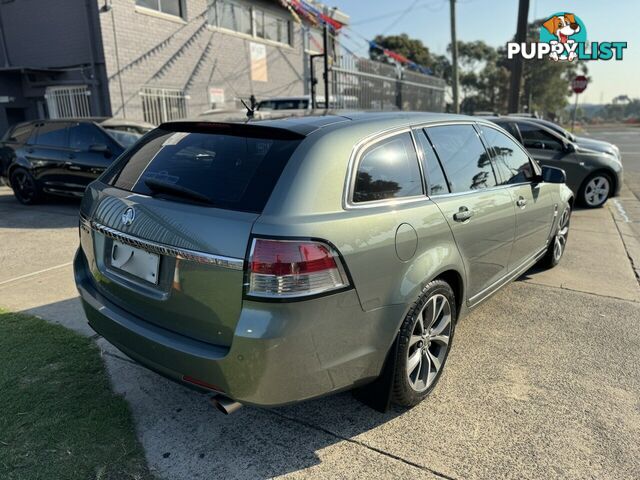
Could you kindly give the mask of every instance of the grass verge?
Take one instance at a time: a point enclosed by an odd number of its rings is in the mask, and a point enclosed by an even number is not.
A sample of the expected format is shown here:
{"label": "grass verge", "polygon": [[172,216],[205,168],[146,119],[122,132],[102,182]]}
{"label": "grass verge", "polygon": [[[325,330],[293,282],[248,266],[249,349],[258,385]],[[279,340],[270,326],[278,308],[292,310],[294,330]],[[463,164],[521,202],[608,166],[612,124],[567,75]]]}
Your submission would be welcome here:
{"label": "grass verge", "polygon": [[112,392],[98,349],[92,342],[60,326],[53,325],[34,317],[0,310],[0,479],[152,479],[147,467],[142,449],[136,438],[131,416],[126,401]]}

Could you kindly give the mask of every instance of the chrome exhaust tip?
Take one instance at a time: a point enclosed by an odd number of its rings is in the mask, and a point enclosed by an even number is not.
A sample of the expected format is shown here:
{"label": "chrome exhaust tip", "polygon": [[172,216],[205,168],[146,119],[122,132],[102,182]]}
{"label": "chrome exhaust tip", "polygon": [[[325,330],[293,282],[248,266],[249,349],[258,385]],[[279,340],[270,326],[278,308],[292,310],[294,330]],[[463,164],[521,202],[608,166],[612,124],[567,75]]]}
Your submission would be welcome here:
{"label": "chrome exhaust tip", "polygon": [[240,409],[243,405],[222,395],[216,395],[210,399],[213,406],[226,415],[230,415]]}

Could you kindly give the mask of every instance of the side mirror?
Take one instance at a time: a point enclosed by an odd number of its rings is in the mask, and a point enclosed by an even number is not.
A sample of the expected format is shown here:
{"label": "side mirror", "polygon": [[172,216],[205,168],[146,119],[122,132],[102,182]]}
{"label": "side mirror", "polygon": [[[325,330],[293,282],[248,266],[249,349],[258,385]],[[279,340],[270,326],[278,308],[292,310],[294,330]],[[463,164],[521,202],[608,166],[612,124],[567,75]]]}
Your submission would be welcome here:
{"label": "side mirror", "polygon": [[576,148],[574,144],[570,142],[566,142],[563,147],[563,151],[567,153],[572,153],[576,151]]}
{"label": "side mirror", "polygon": [[566,174],[564,170],[556,167],[542,166],[542,180],[547,183],[553,183],[557,184],[566,183]]}
{"label": "side mirror", "polygon": [[108,158],[112,156],[112,154],[111,150],[108,145],[104,144],[94,144],[89,147],[89,151],[95,153],[100,153],[104,154],[104,156]]}

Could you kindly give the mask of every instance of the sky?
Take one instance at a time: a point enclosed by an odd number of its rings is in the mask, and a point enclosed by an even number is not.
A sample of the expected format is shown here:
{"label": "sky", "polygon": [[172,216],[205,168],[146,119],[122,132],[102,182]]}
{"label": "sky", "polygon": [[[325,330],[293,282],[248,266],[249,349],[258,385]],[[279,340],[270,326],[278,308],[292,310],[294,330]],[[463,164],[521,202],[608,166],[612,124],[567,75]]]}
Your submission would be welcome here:
{"label": "sky", "polygon": [[[586,26],[588,41],[627,41],[628,45],[622,61],[588,61],[588,72],[591,82],[579,99],[580,103],[609,103],[616,96],[625,94],[633,98],[640,98],[640,52],[637,48],[640,44],[640,29],[637,25],[640,14],[640,0],[617,0],[613,1],[591,0],[572,1],[530,0],[529,21],[548,16],[560,11],[573,13],[579,16]],[[433,52],[444,55],[450,40],[450,25],[449,0],[325,0],[325,5],[336,6],[351,17],[351,28],[356,35],[350,35],[353,40],[344,39],[346,46],[360,55],[367,56],[368,47],[362,38],[371,39],[378,34],[390,35],[404,33],[421,40]],[[493,46],[503,45],[514,36],[516,27],[518,0],[456,0],[458,40],[466,41],[481,40]]]}

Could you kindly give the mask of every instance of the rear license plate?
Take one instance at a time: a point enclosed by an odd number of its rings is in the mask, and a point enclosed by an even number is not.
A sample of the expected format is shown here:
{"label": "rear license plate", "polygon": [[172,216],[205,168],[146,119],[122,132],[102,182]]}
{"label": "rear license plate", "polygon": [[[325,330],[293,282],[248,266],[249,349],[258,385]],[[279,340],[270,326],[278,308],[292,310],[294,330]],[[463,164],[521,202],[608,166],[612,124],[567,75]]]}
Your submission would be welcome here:
{"label": "rear license plate", "polygon": [[114,240],[112,246],[110,263],[113,268],[129,273],[129,274],[154,284],[158,284],[159,256],[141,249],[130,246]]}

